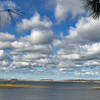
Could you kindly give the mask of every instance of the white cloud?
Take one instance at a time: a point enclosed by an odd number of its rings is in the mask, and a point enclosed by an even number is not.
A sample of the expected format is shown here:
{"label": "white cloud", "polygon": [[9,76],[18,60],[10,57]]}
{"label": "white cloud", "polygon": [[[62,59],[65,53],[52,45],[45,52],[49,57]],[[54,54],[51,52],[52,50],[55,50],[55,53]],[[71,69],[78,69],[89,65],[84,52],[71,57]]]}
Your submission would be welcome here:
{"label": "white cloud", "polygon": [[100,66],[100,61],[98,60],[92,60],[84,62],[84,66]]}
{"label": "white cloud", "polygon": [[[23,30],[27,30],[27,29],[31,30],[30,34],[26,36],[16,39],[15,36],[8,33],[0,33],[0,48],[1,50],[0,50],[0,66],[4,66],[0,69],[7,70],[11,70],[19,68],[20,70],[20,68],[24,70],[31,70],[35,67],[39,67],[37,66],[48,68],[56,68],[60,69],[60,72],[65,72],[67,73],[69,69],[76,70],[80,68],[82,68],[90,66],[100,66],[100,45],[99,24],[100,22],[97,20],[94,21],[94,20],[90,18],[86,18],[82,17],[76,24],[75,27],[71,27],[69,31],[69,35],[63,36],[62,34],[60,38],[60,39],[55,38],[54,34],[50,27],[51,27],[51,24],[45,25],[44,20],[39,20],[41,19],[38,14],[33,17],[34,21],[36,16],[36,20],[37,20],[35,24],[32,23],[32,26],[30,27],[31,20],[26,20],[28,21],[30,25],[28,27],[26,24],[25,28],[20,29]],[[85,72],[83,73],[87,75],[92,74],[90,73],[85,73]],[[9,49],[9,51],[4,51],[7,49]],[[24,23],[20,23],[24,25],[26,22],[23,24]],[[46,22],[47,23],[48,23],[47,19]],[[3,62],[1,62],[1,61],[5,61]],[[7,68],[4,67],[6,67],[7,65]]]}
{"label": "white cloud", "polygon": [[69,12],[72,13],[72,17],[74,17],[78,15],[79,14],[83,13],[84,12],[82,6],[82,2],[79,1],[81,0],[73,0],[75,1],[71,0],[56,0],[57,4],[55,10],[55,16],[58,22],[59,22],[63,21],[66,17],[66,15],[67,17]]}
{"label": "white cloud", "polygon": [[4,56],[4,51],[2,50],[0,50],[0,58],[1,60]]}
{"label": "white cloud", "polygon": [[[52,41],[46,42],[47,41],[49,40],[43,40],[44,42],[42,43],[41,44],[41,40],[37,40],[40,42],[37,43],[37,41],[35,43],[35,39],[33,42],[31,39],[31,35],[23,37],[22,37],[18,40],[12,42],[11,45],[11,49],[12,49],[9,54],[11,55],[12,59],[12,64],[9,65],[11,70],[12,66],[14,70],[15,69],[18,68],[19,65],[21,69],[21,67],[30,66],[44,66],[48,65],[47,62],[46,58],[47,59],[52,53],[53,51],[53,49],[51,45]],[[46,37],[47,35],[46,36],[44,35],[45,38],[47,38],[49,37]],[[39,36],[40,39],[42,39],[41,37]],[[23,62],[22,64],[20,63]]]}
{"label": "white cloud", "polygon": [[3,50],[0,50],[0,61],[5,61],[8,60],[6,61],[10,60],[9,53],[7,53]]}
{"label": "white cloud", "polygon": [[17,24],[18,30],[19,32],[22,31],[34,29],[41,29],[39,30],[45,29],[49,29],[51,27],[52,23],[52,22],[45,17],[44,19],[41,19],[39,14],[37,13],[35,13],[33,17],[29,19],[23,19],[22,22],[21,22]]}
{"label": "white cloud", "polygon": [[89,18],[87,17],[88,18],[82,17],[78,22],[75,27],[74,29],[74,27],[70,27],[69,33],[71,34],[67,37],[76,41],[80,41],[78,42],[83,41],[90,41],[95,42],[100,41],[100,27],[99,29],[100,24],[100,20],[94,20],[91,18]]}
{"label": "white cloud", "polygon": [[72,60],[81,58],[80,57],[80,55],[76,54],[71,54],[67,55],[61,55],[61,58],[64,59],[71,59]]}
{"label": "white cloud", "polygon": [[[23,19],[22,23],[17,24],[20,25],[21,25],[19,30],[21,31],[25,30],[29,30],[31,31],[30,34],[20,38],[16,39],[14,35],[11,35],[8,33],[5,34],[1,33],[1,39],[0,44],[1,42],[0,49],[5,50],[4,52],[7,53],[6,56],[9,56],[7,60],[8,64],[7,63],[8,68],[2,67],[6,70],[13,70],[19,68],[26,68],[27,66],[27,69],[31,70],[30,67],[39,66],[46,66],[52,64],[52,61],[50,61],[49,56],[52,55],[53,51],[52,43],[55,36],[54,35],[53,31],[51,29],[52,22],[48,20],[46,19],[48,18],[41,19],[39,14],[37,12],[32,18],[28,20],[29,19]],[[5,59],[4,57],[3,59]],[[1,65],[3,65],[2,63]],[[6,51],[7,50],[9,51]]]}
{"label": "white cloud", "polygon": [[86,49],[87,50],[85,54],[89,56],[90,55],[92,55],[100,53],[100,42],[98,43],[94,43],[90,45],[89,44],[84,46],[83,45],[83,49]]}
{"label": "white cloud", "polygon": [[100,56],[99,58],[100,54],[100,34],[99,27],[100,21],[98,20],[94,20],[91,18],[87,18],[83,17],[77,22],[75,27],[71,27],[69,31],[69,35],[64,36],[59,40],[54,40],[53,43],[56,48],[58,48],[57,55],[58,62],[58,66],[63,67],[67,67],[65,68],[71,67],[75,68],[79,67],[92,66],[99,66],[100,64],[100,60],[99,62]]}
{"label": "white cloud", "polygon": [[16,39],[15,36],[8,33],[4,33],[0,32],[0,49],[8,49],[12,48],[11,43]]}
{"label": "white cloud", "polygon": [[16,39],[15,36],[8,33],[4,33],[0,32],[0,41],[14,41]]}
{"label": "white cloud", "polygon": [[37,30],[32,30],[30,37],[31,41],[32,42],[38,44],[46,44],[51,43],[54,37],[54,35],[52,31],[50,30],[47,31],[43,30],[45,31]]}
{"label": "white cloud", "polygon": [[[58,47],[60,47],[57,53],[58,65],[60,67],[67,67],[65,68],[71,67],[75,68],[79,67],[92,66],[99,66],[100,64],[100,59],[99,61],[100,57],[100,42],[90,44],[90,43],[83,45],[83,44],[81,45],[80,43],[80,45],[76,43],[75,42],[76,47],[77,48],[73,47],[74,42],[72,44],[68,44],[67,44],[66,40],[65,42],[61,44],[62,45]],[[69,48],[68,49],[69,45],[73,46],[71,47],[73,48]]]}
{"label": "white cloud", "polygon": [[0,42],[0,49],[8,49],[13,48],[11,46],[11,42]]}

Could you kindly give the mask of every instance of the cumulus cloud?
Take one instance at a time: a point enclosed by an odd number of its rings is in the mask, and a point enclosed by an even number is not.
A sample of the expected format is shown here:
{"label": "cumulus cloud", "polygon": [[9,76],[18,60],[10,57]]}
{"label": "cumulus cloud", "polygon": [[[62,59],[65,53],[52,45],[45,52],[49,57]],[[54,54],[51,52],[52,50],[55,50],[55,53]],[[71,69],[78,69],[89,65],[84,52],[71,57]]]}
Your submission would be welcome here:
{"label": "cumulus cloud", "polygon": [[[39,66],[45,66],[49,65],[54,63],[54,62],[52,63],[52,60],[50,60],[50,57],[53,53],[53,48],[52,44],[55,37],[55,36],[52,30],[51,29],[52,22],[50,21],[45,17],[42,19],[41,19],[39,14],[37,13],[36,12],[32,18],[28,20],[29,19],[23,19],[21,24],[21,22],[17,24],[18,26],[18,30],[22,31],[29,30],[30,30],[30,34],[28,35],[26,35],[17,39],[16,39],[14,35],[10,35],[9,33],[1,33],[0,48],[1,50],[5,50],[4,51],[10,58],[6,60],[8,67],[7,69],[1,64],[3,66],[3,70],[12,70],[20,68],[20,69],[22,68],[31,70],[30,67]],[[7,50],[9,51],[6,51]]]}
{"label": "cumulus cloud", "polygon": [[11,42],[0,42],[0,49],[4,49],[2,50],[7,49],[13,48],[11,46]]}
{"label": "cumulus cloud", "polygon": [[[7,54],[4,50],[0,50],[0,59],[1,63],[7,62],[9,62],[11,60],[8,52]],[[4,61],[5,62],[3,62],[3,61]],[[1,65],[1,67],[2,67],[2,66]],[[6,66],[5,65],[5,67],[6,67]]]}
{"label": "cumulus cloud", "polygon": [[[22,36],[19,40],[9,41],[1,42],[0,49],[5,50],[7,49],[11,51],[6,53],[8,54],[4,56],[4,57],[8,57],[6,56],[9,55],[9,56],[11,59],[12,60],[8,60],[8,58],[6,62],[10,62],[9,63],[8,67],[10,68],[5,69],[4,65],[3,67],[4,69],[2,70],[6,69],[4,70],[13,70],[19,68],[29,68],[29,70],[31,70],[29,66],[33,66],[31,67],[38,66],[44,66],[48,65],[49,62],[47,60],[52,53],[53,53],[53,49],[52,44],[51,46],[52,41],[50,41],[47,43],[43,42],[42,44],[40,40],[37,45],[37,42],[32,43],[34,42],[32,41],[31,40],[31,35],[23,37]],[[26,40],[27,38],[27,42]],[[5,52],[4,50],[3,52]],[[2,58],[4,59],[6,58]]]}
{"label": "cumulus cloud", "polygon": [[[33,29],[30,34],[30,35],[20,38],[20,41],[25,41],[23,42],[28,41],[28,42],[26,43],[31,42],[31,44],[35,44],[39,45],[39,44],[43,45],[44,43],[44,45],[49,44],[51,44],[55,37],[55,36],[52,30],[39,30]],[[21,44],[22,43],[18,44],[21,45]]]}
{"label": "cumulus cloud", "polygon": [[[31,70],[30,67],[39,66],[45,66],[51,63],[49,57],[53,52],[53,48],[52,43],[55,36],[52,30],[51,29],[52,22],[48,20],[46,19],[48,18],[41,19],[39,14],[37,12],[32,18],[26,21],[26,18],[24,22],[23,20],[22,23],[18,23],[23,27],[19,27],[21,28],[20,31],[26,30],[30,30],[30,34],[23,37],[21,37],[17,39],[16,38],[15,36],[8,33],[0,33],[0,49],[3,50],[4,50],[2,54],[2,58],[0,61],[3,59],[5,62],[7,63],[3,64],[5,63],[0,63],[0,65],[3,67],[0,70],[7,70],[7,71],[16,69],[21,68],[19,69],[23,68]],[[5,56],[6,58],[7,56],[9,57],[5,61]],[[28,21],[28,25],[27,23]],[[27,26],[24,26],[25,25]],[[7,54],[4,54],[5,53]]]}
{"label": "cumulus cloud", "polygon": [[[50,68],[56,68],[60,69],[56,72],[65,73],[69,73],[71,72],[77,75],[80,73],[74,71],[79,69],[91,66],[100,66],[100,42],[99,27],[100,22],[99,20],[95,20],[95,21],[91,18],[83,17],[76,23],[75,27],[70,27],[69,32],[69,34],[64,36],[65,35],[59,35],[62,36],[58,39],[59,38],[55,38],[55,36],[52,30],[51,29],[52,22],[45,19],[45,17],[42,21],[39,14],[35,14],[31,19],[23,19],[23,21],[22,22],[17,25],[19,25],[18,28],[20,31],[29,30],[30,30],[30,34],[16,39],[15,36],[8,33],[0,33],[0,59],[0,66],[3,66],[2,70],[11,70],[21,68],[25,70],[26,69],[30,70],[34,70],[34,67],[43,67],[47,68],[47,71]],[[88,72],[85,71],[81,72],[85,75],[88,75],[94,73],[92,72]],[[1,61],[5,61],[3,62],[1,62]]]}
{"label": "cumulus cloud", "polygon": [[4,55],[4,51],[2,50],[0,50],[0,59],[3,59],[5,54]]}
{"label": "cumulus cloud", "polygon": [[52,22],[45,17],[42,19],[40,17],[39,13],[36,12],[32,18],[28,19],[23,19],[22,22],[21,22],[17,24],[18,29],[19,33],[20,31],[24,31],[34,29],[41,29],[39,30],[45,29],[49,29],[51,27],[52,23]]}
{"label": "cumulus cloud", "polygon": [[16,40],[15,36],[8,33],[6,33],[0,32],[0,49],[8,49],[12,48],[11,43],[15,40]]}
{"label": "cumulus cloud", "polygon": [[80,0],[73,0],[75,1],[71,0],[56,0],[57,4],[56,5],[55,12],[55,16],[58,22],[60,22],[64,20],[68,14],[69,13],[73,14],[72,15],[72,17],[74,17],[78,15],[79,14],[83,13],[84,12],[82,6],[82,2],[81,4]]}
{"label": "cumulus cloud", "polygon": [[0,32],[0,41],[14,41],[15,40],[15,36],[8,33],[4,33]]}
{"label": "cumulus cloud", "polygon": [[[23,67],[28,66],[28,67],[30,71],[30,67],[29,66],[32,66],[32,67],[37,66],[37,67],[40,66],[46,66],[48,62],[47,62],[46,58],[47,60],[52,53],[53,51],[51,44],[33,44],[29,41],[26,41],[26,42],[19,39],[17,42],[17,40],[12,42],[9,42],[10,45],[7,44],[9,43],[4,42],[4,43],[2,42],[0,46],[1,51],[0,52],[0,62],[1,60],[5,61],[6,60],[8,66],[6,67],[10,67],[6,69],[4,68],[7,66],[3,66],[3,64],[0,65],[6,70],[13,70],[19,68],[25,68]],[[9,52],[3,51],[5,50],[10,50]]]}
{"label": "cumulus cloud", "polygon": [[30,38],[33,43],[42,44],[46,44],[51,43],[54,37],[54,35],[52,31],[50,30],[46,31],[45,29],[44,31],[38,30],[32,30],[30,37]]}
{"label": "cumulus cloud", "polygon": [[69,33],[71,34],[67,37],[76,41],[80,41],[79,42],[83,40],[85,41],[89,41],[94,42],[100,41],[100,32],[99,28],[100,24],[100,20],[93,20],[92,18],[86,17],[88,18],[82,17],[78,22],[75,27],[70,27]]}
{"label": "cumulus cloud", "polygon": [[[35,66],[39,66],[46,65],[45,62],[45,61],[48,62],[44,59],[46,59],[50,56],[48,55],[51,55],[53,51],[51,44],[52,43],[46,44],[37,44],[33,43],[30,41],[29,40],[25,41],[25,37],[24,36],[22,40],[22,38],[20,39],[18,40],[20,41],[14,41],[12,44],[12,52],[11,50],[10,54],[12,57],[12,61],[13,61],[11,66],[15,66],[12,68],[16,69],[17,67],[21,67],[19,68],[23,67],[28,66],[27,68],[29,67],[29,70],[31,70],[29,66],[30,66],[34,67]],[[45,60],[44,61],[44,62],[41,61]],[[24,63],[21,63],[22,62]]]}
{"label": "cumulus cloud", "polygon": [[[15,69],[20,67],[25,68],[30,68],[29,66],[33,67],[36,66],[55,67],[60,68],[64,68],[64,73],[65,71],[66,70],[72,68],[72,70],[74,70],[86,66],[99,66],[100,64],[100,60],[99,62],[100,56],[99,58],[100,52],[100,47],[99,32],[99,28],[97,28],[99,25],[99,21],[96,20],[95,23],[91,23],[95,21],[94,20],[90,18],[83,17],[76,23],[75,27],[70,27],[69,33],[70,34],[65,36],[61,35],[60,39],[54,38],[54,34],[51,29],[36,29],[32,28],[31,31],[30,35],[25,36],[20,38],[17,40],[12,39],[11,37],[7,40],[5,41],[10,43],[10,45],[7,45],[2,43],[1,47],[2,49],[6,49],[5,47],[9,48],[7,49],[12,49],[9,54],[10,55],[11,55],[12,60],[9,60],[10,62],[12,61],[12,63],[9,63],[10,68],[11,68]],[[96,37],[94,34],[95,31]],[[3,41],[2,39],[1,43]],[[88,30],[87,28],[88,26]],[[97,36],[98,34],[98,38]],[[9,39],[11,38],[11,40]],[[56,53],[55,51],[56,49]],[[61,72],[63,72],[62,70]],[[24,63],[21,63],[22,62]]]}
{"label": "cumulus cloud", "polygon": [[56,48],[59,48],[57,52],[57,57],[59,64],[58,62],[58,66],[67,67],[72,67],[74,68],[88,66],[100,66],[99,55],[100,57],[100,48],[99,50],[100,46],[99,47],[100,43],[100,39],[99,24],[100,21],[98,20],[94,20],[91,18],[83,17],[77,22],[75,27],[70,27],[69,34],[70,35],[64,36],[59,40],[54,40],[54,42],[53,43]]}

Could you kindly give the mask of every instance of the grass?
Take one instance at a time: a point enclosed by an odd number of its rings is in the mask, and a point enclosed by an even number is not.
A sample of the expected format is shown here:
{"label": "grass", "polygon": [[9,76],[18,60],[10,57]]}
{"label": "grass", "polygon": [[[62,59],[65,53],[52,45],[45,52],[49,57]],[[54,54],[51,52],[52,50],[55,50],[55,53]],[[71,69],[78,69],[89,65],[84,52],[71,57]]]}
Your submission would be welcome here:
{"label": "grass", "polygon": [[100,87],[92,87],[92,89],[96,90],[100,90]]}
{"label": "grass", "polygon": [[48,88],[44,86],[38,86],[30,85],[18,84],[0,84],[0,89],[13,88]]}

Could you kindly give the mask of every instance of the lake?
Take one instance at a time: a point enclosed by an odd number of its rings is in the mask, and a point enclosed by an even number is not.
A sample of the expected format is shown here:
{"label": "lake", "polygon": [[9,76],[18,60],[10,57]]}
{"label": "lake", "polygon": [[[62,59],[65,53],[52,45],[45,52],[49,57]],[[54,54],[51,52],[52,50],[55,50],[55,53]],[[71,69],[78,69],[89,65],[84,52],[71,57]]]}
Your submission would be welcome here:
{"label": "lake", "polygon": [[100,100],[100,90],[92,90],[91,87],[94,86],[100,86],[100,84],[92,83],[77,83],[67,82],[69,83],[63,82],[32,82],[29,84],[38,85],[48,86],[50,88],[44,88],[38,89],[40,88],[36,89],[37,88],[31,89],[0,89],[0,100]]}

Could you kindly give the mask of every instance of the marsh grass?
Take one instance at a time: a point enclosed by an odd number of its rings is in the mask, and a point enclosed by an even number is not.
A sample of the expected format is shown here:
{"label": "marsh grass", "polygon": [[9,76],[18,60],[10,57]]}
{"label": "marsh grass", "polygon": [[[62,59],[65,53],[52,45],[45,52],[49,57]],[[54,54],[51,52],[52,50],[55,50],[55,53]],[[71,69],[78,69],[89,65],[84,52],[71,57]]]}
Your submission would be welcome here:
{"label": "marsh grass", "polygon": [[95,87],[97,86],[91,88],[94,90],[100,90],[100,87],[99,86]]}
{"label": "marsh grass", "polygon": [[48,88],[44,86],[40,86],[30,85],[18,84],[0,84],[0,89],[3,89],[10,88],[8,89],[13,88]]}

